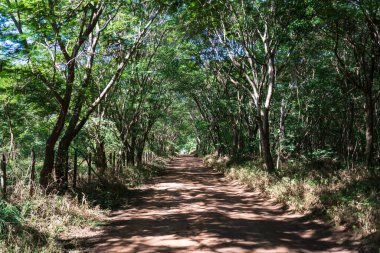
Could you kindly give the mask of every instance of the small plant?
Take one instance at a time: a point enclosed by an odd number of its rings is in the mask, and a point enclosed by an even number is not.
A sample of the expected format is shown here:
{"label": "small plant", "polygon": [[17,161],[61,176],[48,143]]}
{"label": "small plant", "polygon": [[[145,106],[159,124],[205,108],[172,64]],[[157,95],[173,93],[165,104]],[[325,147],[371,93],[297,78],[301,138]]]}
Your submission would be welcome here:
{"label": "small plant", "polygon": [[21,226],[21,219],[22,221],[21,213],[16,207],[3,201],[0,201],[0,237],[1,239],[5,239],[9,233],[11,233],[17,228]]}

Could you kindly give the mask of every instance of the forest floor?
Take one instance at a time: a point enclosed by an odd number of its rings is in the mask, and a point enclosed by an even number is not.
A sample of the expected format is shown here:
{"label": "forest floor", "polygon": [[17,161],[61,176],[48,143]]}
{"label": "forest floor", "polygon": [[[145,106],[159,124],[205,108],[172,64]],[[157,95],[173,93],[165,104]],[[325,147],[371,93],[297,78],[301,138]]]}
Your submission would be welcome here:
{"label": "forest floor", "polygon": [[165,174],[156,178],[152,183],[139,188],[131,206],[119,209],[111,213],[105,226],[98,228],[74,232],[66,237],[70,240],[78,240],[84,252],[237,252],[277,252],[355,252],[354,240],[346,233],[340,229],[332,228],[324,222],[309,215],[287,210],[281,205],[257,192],[247,189],[239,183],[226,179],[222,174],[204,166],[201,159],[188,156],[181,156],[174,159],[167,167]]}

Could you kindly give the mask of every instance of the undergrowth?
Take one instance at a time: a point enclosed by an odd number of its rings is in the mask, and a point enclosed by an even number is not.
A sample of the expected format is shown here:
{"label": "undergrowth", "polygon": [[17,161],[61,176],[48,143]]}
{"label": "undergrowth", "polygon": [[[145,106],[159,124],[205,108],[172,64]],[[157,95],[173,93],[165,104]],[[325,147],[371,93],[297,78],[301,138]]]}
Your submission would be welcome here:
{"label": "undergrowth", "polygon": [[133,188],[145,183],[152,178],[159,175],[162,171],[162,167],[155,165],[145,165],[141,167],[127,167],[115,175],[115,173],[107,173],[91,183],[83,182],[80,185],[78,189],[81,194],[77,197],[84,199],[93,206],[99,206],[103,209],[113,209],[127,203],[128,199],[133,196]]}
{"label": "undergrowth", "polygon": [[65,194],[47,194],[37,186],[35,186],[35,191],[32,197],[29,196],[29,187],[27,178],[16,168],[13,168],[11,175],[7,201],[0,200],[0,252],[63,252],[63,246],[59,239],[61,234],[75,228],[94,225],[101,224],[109,210],[126,202],[128,198],[131,194],[130,189],[146,182],[146,181],[160,173],[160,167],[150,165],[138,168],[134,167],[124,168],[122,173],[116,173],[103,175],[99,177],[94,175],[91,184],[88,184],[86,177],[79,178],[77,189],[68,189]]}
{"label": "undergrowth", "polygon": [[308,161],[298,162],[294,161],[287,164],[284,168],[277,170],[277,174],[273,175],[264,170],[260,162],[245,162],[241,164],[234,164],[230,165],[228,158],[218,158],[214,156],[206,156],[203,161],[209,166],[217,169],[225,174],[228,178],[240,181],[251,188],[256,189],[298,211],[317,213],[326,217],[337,225],[344,225],[352,230],[352,232],[364,239],[365,244],[380,245],[380,184],[378,178],[374,178],[369,172],[362,167],[345,168],[336,162],[329,163],[328,166],[321,164],[316,165],[312,162]]}

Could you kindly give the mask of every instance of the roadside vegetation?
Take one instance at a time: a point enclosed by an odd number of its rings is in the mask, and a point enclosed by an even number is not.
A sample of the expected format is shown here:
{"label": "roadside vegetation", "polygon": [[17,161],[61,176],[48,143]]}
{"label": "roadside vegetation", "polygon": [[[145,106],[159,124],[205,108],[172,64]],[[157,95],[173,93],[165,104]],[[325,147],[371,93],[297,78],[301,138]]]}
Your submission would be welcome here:
{"label": "roadside vegetation", "polygon": [[[162,160],[160,166],[156,162],[138,167],[125,167],[121,173],[111,175],[107,173],[100,178],[95,177],[91,183],[88,183],[88,178],[84,176],[79,180],[77,188],[69,190],[62,194],[57,194],[56,192],[46,193],[40,188],[36,186],[34,194],[30,196],[30,187],[27,180],[18,180],[10,186],[7,197],[7,201],[0,200],[0,247],[7,252],[62,252],[65,246],[60,239],[60,235],[81,227],[90,227],[103,224],[106,216],[112,209],[128,205],[130,199],[133,198],[133,189],[142,184],[147,182],[162,171]],[[21,174],[19,178],[23,178]]]}
{"label": "roadside vegetation", "polygon": [[276,174],[271,174],[264,170],[260,161],[255,162],[249,161],[241,163],[231,163],[228,157],[220,157],[213,155],[204,156],[205,164],[222,172],[230,179],[239,181],[252,190],[256,190],[273,199],[293,210],[310,213],[319,217],[325,217],[334,226],[344,226],[353,232],[355,236],[362,239],[362,248],[369,252],[378,249],[380,242],[380,236],[379,232],[380,226],[380,187],[378,183],[378,179],[362,167],[347,167],[343,164],[333,159],[325,157],[318,159],[293,160],[287,161],[287,165],[276,171]]}
{"label": "roadside vegetation", "polygon": [[71,225],[83,226],[88,222],[100,220],[106,210],[124,202],[123,195],[160,171],[151,164],[158,158],[187,153],[199,155],[215,154],[217,161],[227,156],[230,160],[225,170],[230,177],[237,178],[298,210],[318,211],[337,223],[345,223],[351,230],[373,242],[378,240],[380,157],[380,2],[376,0],[238,0],[177,0],[80,0],[0,0],[0,115],[1,221],[1,243],[14,251],[45,247],[45,251],[54,250],[50,240]]}

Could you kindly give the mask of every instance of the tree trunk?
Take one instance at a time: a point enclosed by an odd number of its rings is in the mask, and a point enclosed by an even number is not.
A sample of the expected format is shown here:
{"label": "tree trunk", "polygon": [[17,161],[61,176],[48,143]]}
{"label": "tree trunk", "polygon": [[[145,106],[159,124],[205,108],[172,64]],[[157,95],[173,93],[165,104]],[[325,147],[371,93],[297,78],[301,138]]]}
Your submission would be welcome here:
{"label": "tree trunk", "polygon": [[64,120],[66,116],[67,110],[61,110],[61,112],[59,116],[56,124],[51,134],[47,140],[46,142],[45,149],[45,156],[44,160],[43,167],[40,173],[40,185],[44,188],[48,187],[49,181],[52,177],[52,173],[54,168],[55,154],[55,146],[62,131],[64,123]]}
{"label": "tree trunk", "polygon": [[238,120],[233,119],[233,124],[232,128],[233,132],[233,143],[232,152],[232,156],[234,160],[238,160],[240,155],[240,137],[239,139],[240,133],[238,128],[238,124],[236,121]]}
{"label": "tree trunk", "polygon": [[44,160],[43,167],[40,173],[40,184],[43,188],[47,187],[51,178],[54,166],[54,149],[56,141],[54,137],[53,139],[51,135],[47,141],[45,147],[45,156]]}
{"label": "tree trunk", "polygon": [[135,164],[135,144],[133,140],[131,144],[128,143],[124,143],[124,149],[125,149],[127,165],[132,166]]}
{"label": "tree trunk", "polygon": [[275,167],[274,166],[273,158],[271,153],[270,144],[269,123],[269,112],[266,108],[261,110],[261,114],[259,117],[259,122],[258,122],[260,134],[260,138],[261,148],[263,156],[266,169],[270,172],[274,172]]}
{"label": "tree trunk", "polygon": [[252,119],[252,117],[248,114],[247,113],[244,117],[244,120],[247,126],[248,134],[248,146],[249,152],[253,155],[255,155],[256,150],[255,147],[255,143],[258,130],[258,125],[257,121]]}
{"label": "tree trunk", "polygon": [[10,160],[12,160],[15,164],[16,162],[16,147],[15,140],[13,132],[13,129],[11,123],[8,125],[10,125],[9,129],[10,133],[10,155],[9,153]]}
{"label": "tree trunk", "polygon": [[78,154],[77,155],[77,150],[75,150],[74,158],[73,171],[73,188],[75,191],[77,184],[77,166],[78,166],[77,162],[77,158]]}
{"label": "tree trunk", "polygon": [[346,152],[347,160],[349,160],[351,158],[353,161],[354,157],[355,144],[354,139],[354,133],[355,113],[355,106],[352,98],[350,98],[348,103],[349,113],[347,125],[346,142]]}
{"label": "tree trunk", "polygon": [[365,137],[366,141],[365,149],[366,163],[367,168],[371,166],[373,158],[373,145],[374,125],[374,105],[372,95],[370,92],[366,94],[365,101],[365,119],[366,133]]}
{"label": "tree trunk", "polygon": [[35,174],[35,164],[36,162],[35,157],[35,153],[34,149],[32,149],[31,154],[31,163],[30,167],[29,184],[29,195],[31,198],[34,194]]}
{"label": "tree trunk", "polygon": [[68,167],[68,147],[65,145],[60,145],[63,143],[61,142],[58,148],[57,156],[56,160],[55,173],[55,178],[59,185],[60,183],[60,185],[66,183],[67,183],[66,178],[66,167]]}
{"label": "tree trunk", "polygon": [[2,195],[3,199],[6,199],[7,195],[7,162],[6,158],[4,154],[2,154],[1,161],[1,176],[0,181],[1,179],[1,185]]}
{"label": "tree trunk", "polygon": [[54,167],[55,153],[55,146],[62,132],[64,126],[70,103],[71,99],[72,91],[72,85],[74,81],[75,77],[75,59],[71,59],[70,63],[68,65],[68,73],[66,81],[66,86],[65,95],[61,105],[61,109],[58,116],[56,123],[49,137],[46,142],[45,149],[45,155],[43,167],[40,173],[40,184],[44,189],[48,186]]}
{"label": "tree trunk", "polygon": [[88,178],[88,183],[91,183],[91,178],[92,178],[91,176],[92,172],[91,174],[92,170],[92,156],[90,152],[88,155],[87,164],[88,162],[88,172],[87,170]]}
{"label": "tree trunk", "polygon": [[117,167],[116,162],[116,153],[114,150],[112,160],[112,170],[115,171],[116,171],[116,165]]}
{"label": "tree trunk", "polygon": [[107,169],[107,162],[105,149],[104,145],[104,141],[103,140],[101,141],[96,141],[96,146],[95,161],[95,165],[97,169],[99,169],[101,175],[103,175],[104,174],[106,169]]}
{"label": "tree trunk", "polygon": [[4,113],[8,121],[9,131],[10,137],[10,141],[9,146],[10,144],[9,151],[9,160],[12,160],[15,164],[16,162],[16,146],[13,129],[13,126],[10,114],[9,113],[9,108],[7,102],[4,106]]}
{"label": "tree trunk", "polygon": [[124,151],[122,151],[121,157],[122,163],[121,161],[122,168],[122,170],[125,165],[126,167],[126,152]]}
{"label": "tree trunk", "polygon": [[285,120],[287,115],[287,111],[286,106],[284,99],[283,98],[281,102],[280,117],[279,131],[278,144],[278,152],[277,156],[276,169],[278,169],[280,168],[282,152],[283,148],[283,142],[285,138]]}
{"label": "tree trunk", "polygon": [[66,132],[59,143],[55,168],[55,176],[58,183],[63,185],[67,185],[68,181],[68,175],[69,165],[68,161],[69,157],[69,148],[72,141],[75,136],[72,132],[68,132],[68,130],[66,130]]}
{"label": "tree trunk", "polygon": [[137,149],[136,158],[136,163],[138,166],[142,165],[143,157],[143,153],[144,147],[140,147]]}

